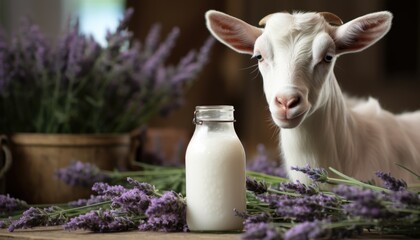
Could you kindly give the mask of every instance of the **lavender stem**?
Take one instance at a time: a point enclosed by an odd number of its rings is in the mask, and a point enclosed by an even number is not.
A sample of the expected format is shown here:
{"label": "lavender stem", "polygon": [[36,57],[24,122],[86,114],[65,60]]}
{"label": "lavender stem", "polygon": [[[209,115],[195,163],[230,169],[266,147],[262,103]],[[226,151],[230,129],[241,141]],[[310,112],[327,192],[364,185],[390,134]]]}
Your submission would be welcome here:
{"label": "lavender stem", "polygon": [[328,180],[334,181],[338,181],[336,182],[339,183],[339,179],[342,184],[343,183],[350,184],[357,186],[359,186],[378,191],[390,192],[390,190],[380,187],[364,183],[358,180],[348,176],[331,167],[329,167],[329,170],[341,177],[349,181],[344,181],[340,180],[341,179],[332,178],[328,177]]}

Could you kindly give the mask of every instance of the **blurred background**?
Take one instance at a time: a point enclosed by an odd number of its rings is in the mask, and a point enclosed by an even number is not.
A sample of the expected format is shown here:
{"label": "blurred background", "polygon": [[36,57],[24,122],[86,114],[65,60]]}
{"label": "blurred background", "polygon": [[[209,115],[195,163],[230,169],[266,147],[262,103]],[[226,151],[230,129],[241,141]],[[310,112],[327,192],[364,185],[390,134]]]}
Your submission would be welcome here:
{"label": "blurred background", "polygon": [[[176,25],[182,32],[170,59],[175,63],[191,49],[198,49],[209,35],[205,26],[204,15],[207,10],[212,9],[222,11],[256,25],[261,18],[270,13],[281,11],[330,11],[341,17],[344,22],[373,11],[390,10],[394,15],[393,27],[388,35],[374,46],[360,53],[342,56],[336,63],[335,73],[343,90],[351,95],[363,97],[371,96],[379,99],[383,107],[394,112],[402,112],[420,108],[420,81],[419,77],[420,61],[420,1],[364,0],[340,1],[316,0],[311,1],[297,0],[282,0],[272,1],[228,0],[224,1],[200,0],[157,1],[153,0],[35,0],[0,0],[0,23],[8,33],[14,33],[22,16],[29,16],[51,38],[58,37],[70,18],[76,17],[80,18],[81,30],[94,35],[98,40],[103,39],[106,31],[115,27],[127,7],[134,7],[134,15],[130,23],[130,30],[134,32],[135,38],[142,42],[153,23],[161,23],[163,37]],[[278,129],[272,125],[262,87],[262,79],[256,70],[255,61],[250,60],[250,56],[237,54],[221,44],[216,43],[210,56],[210,62],[200,74],[195,83],[188,92],[183,106],[168,116],[157,118],[150,122],[151,127],[183,129],[188,135],[192,134],[194,127],[191,122],[195,106],[216,104],[233,105],[236,110],[236,130],[243,143],[248,154],[255,152],[257,143],[263,143],[270,149],[276,149]]]}

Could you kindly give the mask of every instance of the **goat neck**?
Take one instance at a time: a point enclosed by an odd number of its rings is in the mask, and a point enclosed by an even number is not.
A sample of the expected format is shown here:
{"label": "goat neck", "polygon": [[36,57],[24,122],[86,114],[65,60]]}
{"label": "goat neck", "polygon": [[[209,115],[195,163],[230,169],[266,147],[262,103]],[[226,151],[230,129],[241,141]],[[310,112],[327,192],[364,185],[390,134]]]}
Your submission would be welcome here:
{"label": "goat neck", "polygon": [[[343,169],[343,165],[350,159],[353,152],[354,144],[348,136],[354,127],[352,116],[349,112],[342,93],[333,73],[331,73],[325,82],[320,94],[317,107],[298,127],[289,129],[281,129],[280,134],[280,139],[282,151],[285,161],[286,170],[296,166],[302,167],[308,164],[312,167],[321,167],[325,168],[332,167],[338,169]],[[309,183],[309,179],[301,173],[296,171],[289,171],[289,176],[293,181],[298,179],[303,182]]]}

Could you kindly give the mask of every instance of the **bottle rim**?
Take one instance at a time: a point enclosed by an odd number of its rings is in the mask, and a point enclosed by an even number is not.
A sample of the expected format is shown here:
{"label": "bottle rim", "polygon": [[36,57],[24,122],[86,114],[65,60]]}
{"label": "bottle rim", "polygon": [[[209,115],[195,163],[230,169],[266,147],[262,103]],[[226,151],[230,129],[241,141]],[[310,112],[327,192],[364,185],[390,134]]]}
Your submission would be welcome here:
{"label": "bottle rim", "polygon": [[195,110],[216,110],[214,109],[223,110],[230,110],[234,111],[234,107],[231,105],[203,105],[199,106],[196,106]]}
{"label": "bottle rim", "polygon": [[193,123],[196,125],[201,125],[205,122],[225,123],[232,122],[236,122],[236,120],[234,119],[224,119],[226,120],[218,119],[203,119],[198,117],[197,115],[199,112],[214,111],[214,110],[228,112],[232,112],[234,111],[234,107],[231,105],[205,105],[201,106],[196,106],[194,113]]}

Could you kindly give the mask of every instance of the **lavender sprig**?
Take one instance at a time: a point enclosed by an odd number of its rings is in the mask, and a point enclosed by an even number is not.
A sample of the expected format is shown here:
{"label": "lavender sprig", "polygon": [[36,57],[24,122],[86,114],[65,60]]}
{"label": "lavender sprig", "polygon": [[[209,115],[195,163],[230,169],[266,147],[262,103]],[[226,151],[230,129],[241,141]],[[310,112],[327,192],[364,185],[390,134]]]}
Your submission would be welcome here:
{"label": "lavender sprig", "polygon": [[323,227],[322,223],[319,221],[307,221],[296,225],[292,228],[287,231],[284,235],[284,239],[287,240],[303,240],[320,238],[326,236],[327,234],[326,230]]}
{"label": "lavender sprig", "polygon": [[379,171],[378,171],[375,173],[377,177],[379,177],[383,182],[385,187],[390,190],[393,191],[399,191],[407,189],[407,184],[404,180],[400,179],[395,179],[397,178],[392,177],[390,173],[386,173]]}
{"label": "lavender sprig", "polygon": [[174,192],[170,191],[163,194],[161,197],[152,199],[149,207],[146,212],[147,220],[143,222],[139,225],[139,229],[143,231],[162,231],[166,232],[181,231],[187,231],[186,220],[186,203],[183,197],[178,194]]}
{"label": "lavender sprig", "polygon": [[130,214],[140,215],[145,213],[144,212],[148,209],[151,199],[151,197],[144,192],[138,189],[139,188],[135,188],[126,191],[119,196],[113,197],[111,207],[115,209],[118,208],[121,210]]}
{"label": "lavender sprig", "polygon": [[260,213],[255,215],[246,216],[246,218],[243,223],[244,225],[244,230],[247,231],[255,226],[255,224],[262,223],[271,222],[272,220],[272,216],[265,212]]}
{"label": "lavender sprig", "polygon": [[287,174],[284,168],[281,164],[279,160],[280,159],[272,158],[271,157],[269,153],[263,144],[258,144],[257,147],[257,154],[254,159],[250,160],[252,161],[247,162],[247,170],[266,174],[285,178]]}
{"label": "lavender sprig", "polygon": [[149,32],[145,40],[145,54],[146,56],[150,56],[152,52],[156,49],[158,41],[159,41],[161,26],[160,24],[154,24],[149,31]]}
{"label": "lavender sprig", "polygon": [[91,230],[91,231],[104,233],[105,232],[117,232],[131,230],[135,228],[137,224],[133,220],[126,216],[119,214],[119,212],[114,210],[108,210],[100,209],[98,210],[94,210],[82,215],[73,218],[64,225],[64,229],[69,230],[75,230],[80,229]]}
{"label": "lavender sprig", "polygon": [[318,219],[322,219],[335,214],[339,214],[339,211],[335,210],[339,208],[339,203],[335,197],[322,194],[315,195],[309,196],[294,197],[286,195],[270,194],[260,195],[257,197],[262,201],[267,203],[275,209],[276,216],[280,217],[285,218],[293,219],[299,222],[308,221],[312,221]]}
{"label": "lavender sprig", "polygon": [[279,186],[279,190],[282,191],[289,191],[301,194],[302,195],[314,195],[318,193],[318,190],[311,186],[308,186],[304,184],[297,180],[295,183],[290,183],[292,182],[286,183],[281,183]]}
{"label": "lavender sprig", "polygon": [[402,190],[398,191],[394,191],[385,196],[392,202],[394,208],[400,209],[403,209],[409,207],[413,209],[415,209],[420,210],[420,194],[406,190]]}
{"label": "lavender sprig", "polygon": [[19,219],[11,223],[8,228],[9,231],[12,232],[17,228],[24,228],[22,229],[30,228],[38,226],[54,226],[63,224],[66,220],[64,216],[60,214],[54,215],[49,214],[57,211],[56,207],[52,207],[44,208],[44,209],[32,207],[25,211]]}
{"label": "lavender sprig", "polygon": [[178,37],[180,33],[180,32],[179,28],[173,28],[167,38],[159,47],[153,55],[149,57],[142,67],[142,71],[143,73],[146,77],[150,77],[162,63],[168,56],[170,51],[171,51],[175,44],[175,42]]}
{"label": "lavender sprig", "polygon": [[305,174],[311,179],[314,181],[323,183],[327,182],[328,178],[328,174],[326,170],[322,168],[311,168],[308,163],[305,167],[291,167],[292,170],[299,171]]}
{"label": "lavender sprig", "polygon": [[258,181],[254,178],[253,180],[248,177],[246,177],[246,189],[255,193],[255,194],[259,194],[267,192],[267,188],[268,188],[266,183],[261,181]]}
{"label": "lavender sprig", "polygon": [[11,197],[9,196],[11,195],[7,194],[5,195],[0,195],[0,215],[6,214],[11,212],[13,211],[25,209],[29,208],[29,206],[25,201]]}
{"label": "lavender sprig", "polygon": [[119,196],[127,191],[128,190],[124,187],[120,185],[110,185],[106,183],[98,182],[92,186],[92,190],[95,192],[99,195],[111,197],[114,197]]}
{"label": "lavender sprig", "polygon": [[79,199],[75,201],[68,202],[67,205],[71,207],[78,207],[94,205],[95,204],[104,202],[112,200],[111,199],[111,197],[106,195],[91,195],[90,198],[86,199]]}
{"label": "lavender sprig", "polygon": [[75,161],[68,166],[63,168],[61,168],[56,171],[56,175],[60,180],[69,185],[72,186],[92,187],[94,183],[99,182],[109,182],[111,177],[101,171],[97,166],[90,163],[86,163],[79,161]]}
{"label": "lavender sprig", "polygon": [[339,176],[341,178],[334,178],[328,176],[328,172],[323,168],[311,168],[308,163],[305,167],[291,167],[292,170],[299,171],[305,174],[315,183],[327,183],[335,185],[339,184],[343,184],[357,186],[374,190],[379,191],[389,192],[390,190],[370,184],[362,182],[354,178],[348,176],[340,172],[333,168],[329,167],[329,170],[333,173]]}
{"label": "lavender sprig", "polygon": [[136,189],[137,189],[144,194],[149,196],[155,194],[157,190],[156,190],[154,186],[148,183],[140,182],[135,180],[135,179],[128,177],[127,180],[128,183]]}
{"label": "lavender sprig", "polygon": [[273,240],[282,239],[282,233],[281,229],[277,228],[271,224],[263,222],[258,222],[260,223],[255,223],[250,225],[247,227],[247,231],[243,234],[241,235],[241,239],[248,240],[260,239],[269,240]]}
{"label": "lavender sprig", "polygon": [[383,197],[381,192],[376,192],[372,190],[368,189],[363,189],[353,186],[349,186],[341,185],[333,189],[333,192],[340,196],[344,197],[346,199],[351,201],[351,202],[343,206],[344,211],[353,216],[360,216],[366,218],[374,219],[387,218],[395,215],[389,211],[382,201]]}

